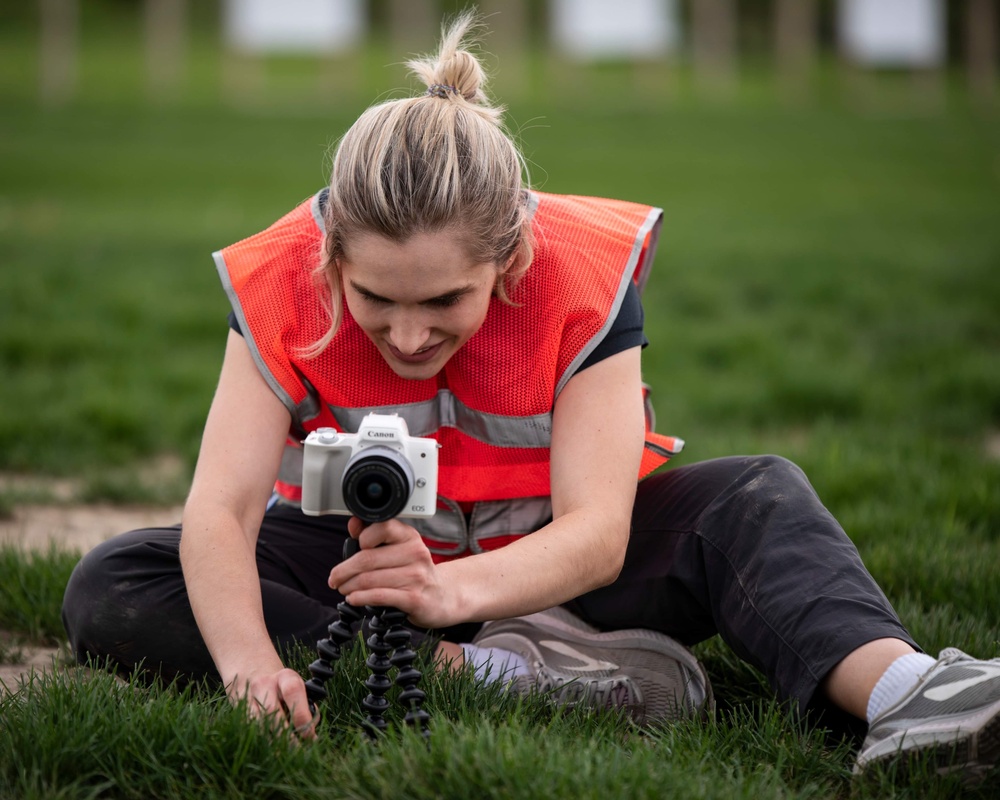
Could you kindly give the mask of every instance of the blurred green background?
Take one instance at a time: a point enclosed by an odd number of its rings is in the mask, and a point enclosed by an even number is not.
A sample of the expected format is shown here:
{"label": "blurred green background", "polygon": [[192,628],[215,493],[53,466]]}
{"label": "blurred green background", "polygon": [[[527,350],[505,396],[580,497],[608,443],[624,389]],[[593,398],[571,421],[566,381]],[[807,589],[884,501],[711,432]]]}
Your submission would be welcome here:
{"label": "blurred green background", "polygon": [[[659,428],[689,441],[681,462],[736,452],[777,452],[801,463],[831,507],[884,573],[905,588],[917,563],[962,537],[957,572],[997,559],[1000,531],[1000,128],[996,108],[968,95],[962,65],[954,60],[932,77],[896,71],[863,74],[843,66],[832,54],[827,22],[820,28],[818,55],[791,93],[758,35],[769,4],[746,2],[741,9],[738,71],[726,85],[705,85],[685,57],[657,62],[580,65],[560,60],[533,23],[528,40],[487,39],[497,94],[509,107],[507,121],[529,158],[532,185],[546,191],[621,197],[662,206],[667,219],[647,297],[646,379],[654,386]],[[363,50],[336,58],[276,57],[251,60],[221,47],[218,3],[189,3],[182,69],[170,90],[149,91],[141,2],[94,0],[80,6],[75,84],[67,97],[40,99],[38,6],[0,11],[0,474],[76,478],[76,499],[177,502],[184,494],[222,355],[228,307],[209,253],[265,226],[324,183],[336,139],[370,102],[412,89],[386,27],[387,4],[373,3],[371,36]],[[941,593],[982,590],[988,580],[955,581],[952,573],[941,578]],[[8,506],[26,499],[8,483],[3,495]],[[529,21],[540,21],[542,3],[528,3]],[[146,468],[166,460],[177,466],[167,474]],[[412,50],[432,50],[433,34]]]}
{"label": "blurred green background", "polygon": [[[801,465],[914,635],[928,652],[955,645],[982,658],[1000,657],[1000,122],[994,78],[969,91],[966,15],[980,0],[946,2],[948,58],[937,71],[859,70],[839,58],[831,0],[805,0],[817,13],[812,57],[790,68],[772,48],[771,16],[789,0],[733,0],[740,16],[728,69],[702,62],[689,42],[670,59],[573,64],[548,46],[544,0],[524,0],[520,35],[498,23],[485,44],[509,127],[527,154],[533,187],[552,192],[605,195],[663,206],[666,220],[646,298],[645,379],[653,385],[659,428],[688,442],[675,464],[735,453],[778,452]],[[459,2],[372,0],[365,47],[336,57],[248,56],[222,46],[220,0],[186,1],[183,48],[150,59],[147,10],[176,0],[40,0],[0,4],[0,517],[28,503],[179,503],[185,495],[226,340],[228,305],[209,254],[264,227],[325,183],[336,139],[371,102],[415,90],[401,65],[407,54],[432,50],[437,19],[401,26],[393,15],[416,4],[454,11]],[[450,694],[437,724],[465,715],[429,748],[380,749],[392,787],[403,777],[430,795],[467,792],[467,775],[502,777],[497,786],[546,786],[554,796],[602,795],[635,785],[653,797],[664,785],[689,796],[952,796],[949,786],[920,781],[898,794],[849,782],[849,751],[831,752],[768,706],[763,682],[716,638],[697,646],[726,712],[717,726],[668,727],[654,738],[597,734],[575,717],[530,725],[491,701]],[[232,754],[252,752],[203,721],[215,705],[179,712],[131,688],[114,704],[104,683],[91,678],[68,689],[45,685],[10,707],[35,724],[11,749],[9,785],[23,787],[69,786],[62,794],[182,786],[189,777],[235,792]],[[61,637],[58,600],[75,556],[4,557],[4,628]],[[289,771],[289,757],[262,758],[238,779],[317,797],[334,791],[385,793],[380,769],[358,771],[358,749],[295,749],[324,769]],[[75,32],[52,55],[63,77],[41,67],[41,13],[76,7]],[[190,767],[220,752],[218,775]],[[699,0],[681,1],[686,23]],[[67,740],[66,714],[80,722]]]}

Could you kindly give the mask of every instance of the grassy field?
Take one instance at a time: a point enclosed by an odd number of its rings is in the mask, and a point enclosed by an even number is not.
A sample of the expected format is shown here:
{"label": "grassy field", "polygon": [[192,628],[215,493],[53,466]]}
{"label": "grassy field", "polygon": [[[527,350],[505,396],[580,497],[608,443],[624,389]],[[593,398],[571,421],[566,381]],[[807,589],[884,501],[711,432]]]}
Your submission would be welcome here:
{"label": "grassy field", "polygon": [[[659,428],[689,441],[680,463],[736,452],[777,452],[798,462],[858,545],[868,565],[926,650],[954,644],[982,657],[1000,656],[1000,128],[953,96],[934,112],[893,90],[863,109],[827,99],[792,108],[770,101],[749,87],[729,103],[704,103],[682,93],[669,102],[614,88],[610,71],[589,91],[536,88],[511,105],[510,119],[530,160],[534,186],[547,191],[616,196],[663,206],[667,219],[647,296],[646,379],[654,386]],[[350,93],[311,106],[282,87],[298,86],[293,63],[264,103],[221,104],[200,84],[175,104],[148,104],[137,98],[134,53],[102,50],[87,55],[87,92],[67,108],[41,111],[25,88],[30,77],[12,40],[0,57],[0,286],[0,473],[78,479],[79,499],[172,502],[182,498],[222,354],[227,307],[209,252],[263,227],[325,182],[330,145],[368,101]],[[948,781],[919,777],[907,790],[850,781],[851,748],[781,714],[754,673],[714,639],[699,646],[722,702],[718,719],[639,734],[619,720],[576,714],[565,717],[448,679],[430,680],[435,729],[429,748],[397,734],[371,749],[354,727],[360,663],[348,663],[325,737],[314,747],[292,747],[253,725],[208,689],[143,688],[76,673],[38,680],[0,703],[0,797],[368,797],[505,796],[588,797],[950,797],[957,787]],[[58,603],[73,558],[51,552],[29,559],[6,551],[0,559],[0,626],[34,639],[59,638]],[[145,479],[142,465],[165,455],[180,457],[186,474],[166,485]],[[0,511],[27,499],[10,488],[0,494]],[[365,75],[378,91],[396,84]],[[981,796],[1000,788],[996,773]]]}

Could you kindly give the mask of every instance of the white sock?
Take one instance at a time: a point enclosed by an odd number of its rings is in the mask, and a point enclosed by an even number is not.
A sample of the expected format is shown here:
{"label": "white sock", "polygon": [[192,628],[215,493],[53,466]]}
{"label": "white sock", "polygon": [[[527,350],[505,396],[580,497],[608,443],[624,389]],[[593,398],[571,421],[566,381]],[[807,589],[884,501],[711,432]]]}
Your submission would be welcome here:
{"label": "white sock", "polygon": [[462,644],[466,664],[470,664],[474,667],[476,679],[489,683],[500,680],[509,681],[520,676],[527,676],[531,674],[530,668],[524,658],[513,652],[497,648],[488,648],[480,647],[470,644]]}
{"label": "white sock", "polygon": [[898,657],[883,674],[872,691],[867,708],[867,720],[870,724],[877,716],[900,700],[937,661],[933,657],[922,653],[914,653]]}

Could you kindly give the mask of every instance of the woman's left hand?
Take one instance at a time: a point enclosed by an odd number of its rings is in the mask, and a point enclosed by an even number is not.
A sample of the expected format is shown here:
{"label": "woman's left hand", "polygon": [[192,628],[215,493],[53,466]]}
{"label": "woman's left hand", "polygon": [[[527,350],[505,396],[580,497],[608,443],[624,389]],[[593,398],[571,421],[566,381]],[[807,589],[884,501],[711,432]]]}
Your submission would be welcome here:
{"label": "woman's left hand", "polygon": [[389,606],[405,612],[413,624],[429,628],[439,628],[461,621],[457,612],[459,605],[454,587],[444,585],[429,552],[416,529],[397,519],[366,525],[356,517],[349,520],[348,531],[360,544],[360,551],[331,570],[328,582],[331,588],[339,592],[354,606]]}

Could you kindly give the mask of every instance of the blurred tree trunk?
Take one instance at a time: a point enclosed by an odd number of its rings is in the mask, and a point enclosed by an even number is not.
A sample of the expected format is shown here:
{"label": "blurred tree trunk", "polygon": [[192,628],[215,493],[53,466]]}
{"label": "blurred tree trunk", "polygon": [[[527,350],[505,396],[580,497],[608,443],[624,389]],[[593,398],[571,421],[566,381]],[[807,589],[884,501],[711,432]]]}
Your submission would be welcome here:
{"label": "blurred tree trunk", "polygon": [[705,88],[711,91],[730,91],[735,87],[736,71],[736,48],[737,12],[735,0],[693,0],[691,6],[693,61],[697,80]]}
{"label": "blurred tree trunk", "polygon": [[497,75],[497,84],[503,89],[496,94],[502,101],[508,93],[524,94],[528,81],[528,13],[525,0],[480,0],[478,7],[488,26],[489,36],[485,43],[485,51],[495,53],[500,62],[496,65],[486,63]]}
{"label": "blurred tree trunk", "polygon": [[153,99],[163,99],[176,96],[182,79],[186,47],[186,0],[145,0],[145,25],[147,78],[149,94]]}
{"label": "blurred tree trunk", "polygon": [[996,96],[996,89],[998,46],[998,16],[996,0],[967,0],[965,10],[965,45],[969,87],[975,98],[981,102],[992,103]]}
{"label": "blurred tree trunk", "polygon": [[432,0],[390,0],[388,26],[392,57],[402,59],[416,53],[432,53],[436,46],[440,24],[437,6]]}
{"label": "blurred tree trunk", "polygon": [[76,90],[79,22],[79,9],[78,0],[40,0],[40,16],[41,26],[39,83],[40,99],[43,105],[50,106],[63,105],[71,99]]}
{"label": "blurred tree trunk", "polygon": [[786,93],[795,98],[800,99],[805,96],[816,58],[818,30],[818,9],[816,0],[775,0],[773,15],[775,58],[779,80]]}

